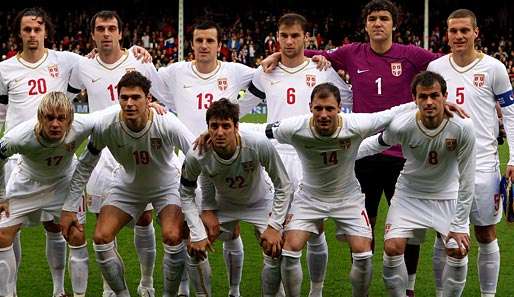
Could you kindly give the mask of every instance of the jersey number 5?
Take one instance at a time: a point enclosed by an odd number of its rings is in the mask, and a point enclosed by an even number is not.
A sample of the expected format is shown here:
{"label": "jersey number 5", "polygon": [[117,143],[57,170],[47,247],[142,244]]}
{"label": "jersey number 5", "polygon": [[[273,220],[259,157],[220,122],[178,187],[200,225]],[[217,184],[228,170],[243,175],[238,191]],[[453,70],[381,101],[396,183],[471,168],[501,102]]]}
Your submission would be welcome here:
{"label": "jersey number 5", "polygon": [[463,104],[464,102],[464,87],[457,87],[456,90],[456,98],[455,102],[458,104]]}

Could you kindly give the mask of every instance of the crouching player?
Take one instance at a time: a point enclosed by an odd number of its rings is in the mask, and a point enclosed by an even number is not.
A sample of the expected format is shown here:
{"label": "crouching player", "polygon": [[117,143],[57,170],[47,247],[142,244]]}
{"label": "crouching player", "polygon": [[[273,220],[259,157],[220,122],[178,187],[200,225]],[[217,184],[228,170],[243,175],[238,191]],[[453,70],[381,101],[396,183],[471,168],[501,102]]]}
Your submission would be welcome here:
{"label": "crouching player", "polygon": [[[43,97],[37,111],[37,118],[22,123],[8,132],[1,140],[0,149],[0,296],[14,296],[16,265],[12,245],[15,234],[23,226],[28,226],[42,222],[47,232],[47,257],[51,267],[59,263],[63,272],[66,258],[65,248],[60,248],[66,244],[59,225],[55,220],[59,218],[76,162],[74,158],[75,151],[90,134],[93,128],[95,114],[74,116],[73,106],[63,92],[50,92]],[[78,225],[67,234],[70,248],[70,269],[74,296],[85,296],[88,274],[88,253],[82,227],[84,216],[84,207],[79,194],[78,199]],[[4,164],[12,154],[20,154],[21,158],[17,164],[7,184],[4,186]],[[56,291],[54,283],[54,296],[65,296],[64,291]]]}
{"label": "crouching player", "polygon": [[[469,231],[469,217],[474,191],[475,155],[475,137],[471,119],[449,118],[445,115],[444,106],[447,96],[446,82],[440,75],[428,71],[417,74],[412,83],[412,96],[419,109],[397,116],[385,131],[378,135],[364,140],[359,151],[359,157],[376,153],[396,144],[401,144],[406,161],[404,168],[399,177],[386,221],[383,266],[383,274],[384,282],[390,296],[403,297],[407,286],[407,272],[404,260],[404,253],[407,240],[423,235],[425,229],[432,228],[444,239],[447,254],[442,281],[442,287],[437,288],[436,296],[461,296],[466,281],[467,269],[467,253],[470,244]],[[444,267],[433,267],[438,270]]]}
{"label": "crouching player", "polygon": [[184,219],[181,209],[178,191],[179,183],[179,169],[174,166],[175,146],[183,151],[187,151],[192,140],[192,136],[187,128],[171,113],[161,116],[149,107],[151,96],[149,92],[152,83],[136,70],[125,74],[118,83],[119,101],[122,112],[101,117],[95,124],[91,139],[85,152],[81,157],[73,176],[69,194],[63,207],[61,223],[65,235],[77,222],[76,213],[78,209],[78,200],[89,177],[100,157],[100,151],[107,146],[120,166],[114,176],[111,190],[100,211],[94,234],[94,246],[97,262],[104,278],[117,296],[130,296],[125,281],[122,261],[115,249],[114,239],[123,226],[139,218],[148,203],[152,203],[159,217],[164,245],[163,274],[164,278],[164,296],[176,296],[187,256],[183,239]]}
{"label": "crouching player", "polygon": [[[221,99],[212,104],[207,111],[206,118],[211,145],[207,151],[200,154],[198,150],[192,150],[187,153],[182,173],[180,190],[184,214],[191,232],[191,276],[198,296],[212,296],[210,282],[211,271],[207,258],[207,253],[215,239],[225,240],[233,238],[233,232],[239,221],[244,221],[254,225],[259,234],[262,248],[264,252],[264,267],[262,273],[262,296],[275,296],[280,287],[280,259],[282,236],[281,232],[290,200],[290,183],[284,166],[274,146],[262,135],[239,131],[238,127],[239,117],[239,107],[226,99]],[[201,185],[203,197],[200,211],[194,203],[197,178]],[[265,182],[264,169],[267,172],[274,186],[275,192],[271,192],[271,186]]]}

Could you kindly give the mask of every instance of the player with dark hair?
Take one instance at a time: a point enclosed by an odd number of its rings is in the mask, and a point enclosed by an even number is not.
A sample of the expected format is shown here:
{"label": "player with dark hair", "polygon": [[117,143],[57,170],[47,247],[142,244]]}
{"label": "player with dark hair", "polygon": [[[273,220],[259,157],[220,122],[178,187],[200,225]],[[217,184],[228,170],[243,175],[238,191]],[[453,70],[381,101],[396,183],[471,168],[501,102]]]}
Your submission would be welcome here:
{"label": "player with dark hair", "polygon": [[[496,138],[498,132],[496,104],[500,105],[510,153],[505,175],[507,179],[514,180],[514,101],[512,93],[512,87],[505,66],[498,60],[475,49],[475,41],[479,34],[476,15],[472,11],[465,9],[458,9],[450,14],[447,20],[448,27],[447,32],[451,53],[430,63],[428,69],[442,75],[448,83],[448,99],[463,107],[469,113],[474,124],[477,138],[476,150],[475,196],[470,215],[470,221],[474,226],[475,235],[479,245],[478,260],[478,273],[482,297],[495,297],[500,267],[500,251],[496,234],[496,224],[500,222],[502,216],[501,199],[499,195],[500,174],[498,154],[498,144]],[[444,248],[443,243],[439,240],[438,246]],[[439,279],[443,279],[440,272],[436,271],[439,275]]]}

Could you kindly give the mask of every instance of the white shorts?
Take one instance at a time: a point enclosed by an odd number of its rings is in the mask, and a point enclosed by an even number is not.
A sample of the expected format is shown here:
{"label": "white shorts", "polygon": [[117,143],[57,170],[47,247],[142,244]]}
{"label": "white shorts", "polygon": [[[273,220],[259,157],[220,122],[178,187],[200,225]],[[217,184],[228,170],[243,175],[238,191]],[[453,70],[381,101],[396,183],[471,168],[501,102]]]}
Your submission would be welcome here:
{"label": "white shorts", "polygon": [[4,165],[4,184],[7,185],[9,181],[9,179],[13,171],[17,165],[19,161],[20,155],[16,154],[8,158],[7,162]]}
{"label": "white shorts", "polygon": [[265,231],[268,225],[268,220],[270,215],[271,209],[271,200],[268,207],[260,207],[250,208],[243,210],[225,210],[221,209],[216,211],[216,214],[220,223],[221,234],[219,238],[222,240],[231,239],[235,228],[240,221],[246,222],[254,226],[256,231],[261,234]]}
{"label": "white shorts", "polygon": [[[6,196],[9,200],[10,215],[7,219],[4,214],[0,218],[0,228],[3,228],[21,224],[25,226],[31,226],[38,225],[42,222],[55,221],[57,224],[60,217],[65,198],[68,193],[71,176],[63,178],[53,183],[47,183],[43,184],[37,181],[30,179],[20,172],[17,166],[12,173],[6,188]],[[85,224],[85,206],[83,197],[77,216],[81,224]]]}
{"label": "white shorts", "polygon": [[95,167],[92,173],[86,186],[86,191],[88,195],[90,200],[87,204],[88,206],[88,210],[93,213],[99,213],[101,207],[105,199],[108,195],[113,181],[113,175],[114,171],[119,165],[110,152],[107,147],[102,150],[101,158]]}
{"label": "white shorts", "polygon": [[284,165],[290,181],[292,186],[292,192],[294,193],[297,189],[300,182],[302,178],[302,167],[301,162],[297,153],[295,150],[289,150],[279,149],[278,152],[281,159]]}
{"label": "white shorts", "polygon": [[473,201],[470,214],[470,222],[474,225],[483,226],[494,225],[500,222],[502,217],[502,213],[501,200],[499,192],[500,176],[499,170],[492,172],[488,172],[476,171],[475,176],[475,198]]}
{"label": "white shorts", "polygon": [[159,213],[168,205],[174,205],[181,206],[178,189],[178,184],[176,187],[167,190],[160,195],[152,195],[149,197],[144,197],[144,194],[136,195],[134,193],[124,192],[116,187],[113,190],[106,199],[103,204],[103,206],[109,205],[114,206],[131,216],[134,223],[140,218],[144,211],[148,210],[149,205]]}
{"label": "white shorts", "polygon": [[365,207],[365,199],[363,194],[359,193],[353,196],[338,199],[322,200],[305,193],[300,186],[296,192],[292,203],[291,212],[293,215],[290,222],[285,226],[285,230],[300,230],[310,232],[315,234],[319,234],[319,228],[325,218],[334,218],[336,225],[336,237],[343,239],[344,235],[359,236],[372,239],[372,233],[371,228]]}
{"label": "white shorts", "polygon": [[454,218],[457,200],[444,200],[426,199],[406,198],[396,193],[392,200],[388,212],[384,232],[384,236],[385,240],[393,238],[414,238],[423,243],[425,235],[427,229],[431,228],[444,236],[448,234],[451,222]]}

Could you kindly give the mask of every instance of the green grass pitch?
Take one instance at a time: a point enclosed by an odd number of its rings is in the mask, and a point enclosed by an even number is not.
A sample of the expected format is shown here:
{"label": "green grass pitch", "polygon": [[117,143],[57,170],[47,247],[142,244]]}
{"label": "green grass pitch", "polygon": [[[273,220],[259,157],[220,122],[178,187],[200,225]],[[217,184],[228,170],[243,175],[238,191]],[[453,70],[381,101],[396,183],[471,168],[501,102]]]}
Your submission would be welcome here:
{"label": "green grass pitch", "polygon": [[[23,256],[19,274],[18,287],[18,295],[22,297],[31,296],[52,296],[52,283],[45,255],[45,236],[41,227],[23,229],[22,238]],[[336,241],[334,223],[330,221],[326,225],[326,233],[329,246],[329,262],[324,291],[324,296],[351,296],[351,287],[348,277],[350,269],[350,256],[347,244]],[[246,224],[242,224],[242,236],[245,248],[245,259],[241,291],[243,297],[260,296],[260,273],[262,266],[262,256],[252,228]],[[498,226],[498,236],[501,249],[501,270],[497,296],[502,297],[514,297],[514,288],[509,281],[514,279],[514,268],[511,262],[514,258],[514,227],[503,221]],[[137,296],[136,291],[139,280],[139,267],[133,244],[133,230],[125,227],[118,237],[118,249],[124,260],[126,280],[133,296]],[[434,283],[432,273],[431,255],[434,233],[430,232],[422,248],[416,283],[416,297],[427,297],[434,296]],[[381,204],[377,232],[376,249],[373,262],[373,279],[370,291],[371,297],[386,296],[385,290],[382,279],[382,253],[383,243],[382,238],[384,221],[387,210],[387,206],[384,198]],[[219,241],[215,245],[215,251],[210,257],[212,272],[213,292],[215,297],[223,297],[227,296],[228,289],[221,245]],[[94,228],[94,216],[88,215],[87,231],[90,260],[90,270],[87,296],[101,296],[101,282],[100,273],[96,264],[91,239]],[[463,296],[469,297],[480,296],[476,264],[477,248],[477,243],[473,240],[466,288]],[[156,228],[157,240],[157,258],[154,279],[157,296],[162,296],[162,277],[161,268],[163,251],[160,236],[158,223]],[[506,163],[508,151],[507,145],[501,145],[500,150],[502,172]],[[303,260],[304,267],[303,296],[307,296],[309,285],[308,274]],[[257,122],[262,120],[262,116],[245,117],[245,121]],[[72,292],[68,274],[66,280],[67,292]]]}

